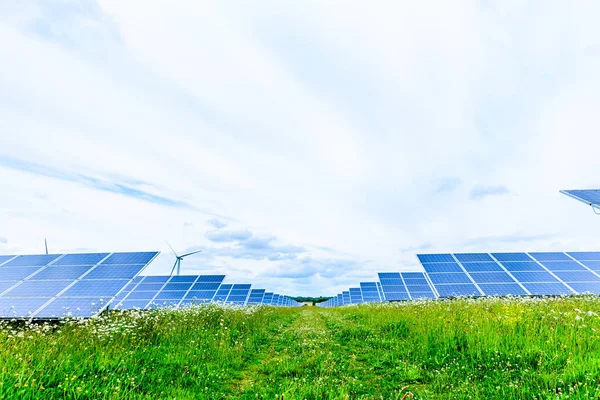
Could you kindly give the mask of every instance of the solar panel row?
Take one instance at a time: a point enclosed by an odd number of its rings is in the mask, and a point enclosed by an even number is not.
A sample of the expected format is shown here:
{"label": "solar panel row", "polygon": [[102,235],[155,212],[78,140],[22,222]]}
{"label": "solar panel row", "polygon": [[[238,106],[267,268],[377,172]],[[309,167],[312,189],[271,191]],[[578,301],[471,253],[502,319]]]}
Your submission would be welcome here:
{"label": "solar panel row", "polygon": [[70,315],[91,316],[105,309],[112,300],[158,253],[154,252],[145,252],[141,253],[101,253],[1,256],[0,261],[0,317],[5,318],[23,317],[50,318]]}
{"label": "solar panel row", "polygon": [[360,284],[360,295],[357,288],[353,288],[318,305],[326,307],[377,301],[398,301],[420,299],[432,299],[461,296],[552,295],[561,295],[591,293],[600,294],[600,252],[532,252],[528,253],[467,253],[445,254],[417,254],[425,272],[389,272],[379,273],[379,282]]}
{"label": "solar panel row", "polygon": [[278,295],[274,303],[272,292],[267,303],[264,290],[251,290],[251,284],[222,284],[225,275],[179,276],[139,276],[140,272],[157,256],[158,252],[138,252],[134,253],[92,253],[76,254],[0,255],[0,318],[54,318],[67,316],[88,317],[100,313],[108,307],[119,309],[145,309],[170,306],[178,307],[192,304],[215,301],[239,305],[254,304],[269,304],[287,306],[294,306],[299,304],[288,297]]}

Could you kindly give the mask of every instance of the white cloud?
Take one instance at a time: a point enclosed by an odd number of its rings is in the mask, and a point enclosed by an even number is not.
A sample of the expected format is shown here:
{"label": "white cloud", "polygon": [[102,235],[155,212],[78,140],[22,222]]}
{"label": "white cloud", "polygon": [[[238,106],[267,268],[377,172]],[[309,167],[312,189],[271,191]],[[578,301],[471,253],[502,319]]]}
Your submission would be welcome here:
{"label": "white cloud", "polygon": [[[330,293],[376,277],[376,271],[419,267],[413,252],[400,250],[450,251],[592,249],[598,221],[587,207],[558,194],[560,188],[597,187],[598,109],[600,102],[600,33],[595,20],[599,6],[594,2],[580,3],[548,2],[539,8],[521,2],[441,4],[437,2],[406,2],[379,5],[347,2],[254,3],[246,5],[189,1],[176,3],[104,1],[95,2],[22,2],[0,5],[0,60],[0,107],[0,160],[10,158],[135,189],[193,206],[188,209],[162,205],[68,181],[18,170],[14,165],[0,164],[0,226],[10,242],[0,244],[0,252],[37,252],[47,235],[53,248],[62,251],[84,248],[108,250],[166,249],[165,238],[178,249],[212,245],[205,233],[216,228],[278,238],[274,246],[307,249],[297,260],[194,256],[182,266],[189,271],[226,272],[237,281],[259,279],[268,288],[292,294]],[[473,188],[509,188],[510,195],[471,199]],[[153,273],[169,271],[172,261],[167,252],[150,268]]]}

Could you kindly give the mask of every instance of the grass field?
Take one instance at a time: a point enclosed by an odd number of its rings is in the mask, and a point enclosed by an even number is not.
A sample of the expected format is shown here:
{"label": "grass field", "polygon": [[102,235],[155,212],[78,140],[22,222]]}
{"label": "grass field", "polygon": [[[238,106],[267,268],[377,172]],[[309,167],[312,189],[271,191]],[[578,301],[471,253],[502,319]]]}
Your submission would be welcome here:
{"label": "grass field", "polygon": [[597,398],[600,394],[600,300],[594,296],[548,299],[486,299],[367,305],[327,309],[313,307],[293,308],[260,307],[244,309],[215,306],[196,307],[181,311],[165,310],[119,313],[86,321],[72,321],[54,325],[27,325],[5,322],[0,329],[0,398],[36,399],[43,398],[176,398],[321,399],[506,398]]}

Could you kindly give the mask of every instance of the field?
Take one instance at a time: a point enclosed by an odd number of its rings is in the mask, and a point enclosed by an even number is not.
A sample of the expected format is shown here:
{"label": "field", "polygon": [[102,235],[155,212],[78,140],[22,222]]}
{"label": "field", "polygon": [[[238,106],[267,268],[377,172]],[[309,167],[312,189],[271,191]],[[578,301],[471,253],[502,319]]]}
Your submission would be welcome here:
{"label": "field", "polygon": [[523,399],[556,398],[597,398],[600,394],[600,300],[594,296],[546,299],[489,299],[380,304],[324,309],[314,307],[292,308],[257,307],[244,309],[212,305],[178,311],[168,310],[116,313],[86,321],[71,320],[52,325],[39,325],[5,322],[0,327],[0,398],[36,399],[45,398],[174,398],[322,399],[513,398]]}

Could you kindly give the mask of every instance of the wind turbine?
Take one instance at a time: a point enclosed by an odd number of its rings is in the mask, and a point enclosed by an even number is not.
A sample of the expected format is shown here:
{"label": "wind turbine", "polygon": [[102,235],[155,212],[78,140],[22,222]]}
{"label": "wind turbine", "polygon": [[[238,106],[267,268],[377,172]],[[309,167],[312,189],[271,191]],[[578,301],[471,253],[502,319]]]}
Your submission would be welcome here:
{"label": "wind turbine", "polygon": [[176,257],[176,260],[171,271],[170,276],[172,276],[174,271],[176,270],[176,275],[180,275],[180,272],[181,260],[186,257],[200,252],[202,251],[200,250],[188,253],[182,255],[178,255],[168,242],[166,242],[168,246],[169,246],[173,253]]}

